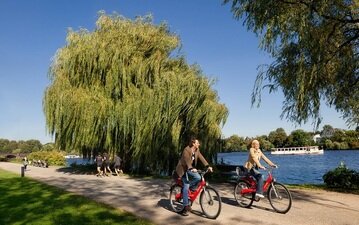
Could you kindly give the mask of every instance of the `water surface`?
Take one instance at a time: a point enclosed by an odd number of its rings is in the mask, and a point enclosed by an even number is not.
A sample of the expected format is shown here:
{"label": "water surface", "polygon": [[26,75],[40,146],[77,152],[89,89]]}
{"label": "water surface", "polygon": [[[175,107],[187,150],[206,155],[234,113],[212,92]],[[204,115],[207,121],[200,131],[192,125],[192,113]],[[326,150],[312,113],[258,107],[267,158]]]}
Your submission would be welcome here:
{"label": "water surface", "polygon": [[[327,172],[334,169],[339,166],[342,161],[349,169],[353,169],[359,172],[359,150],[326,150],[323,155],[271,155],[270,152],[263,152],[267,157],[276,164],[279,165],[279,169],[275,170],[275,175],[278,181],[287,184],[320,184],[324,183],[322,177]],[[218,162],[222,161],[226,164],[233,165],[243,165],[248,157],[248,152],[232,152],[230,153],[218,153],[217,158]],[[261,163],[266,166],[266,164],[262,159]]]}

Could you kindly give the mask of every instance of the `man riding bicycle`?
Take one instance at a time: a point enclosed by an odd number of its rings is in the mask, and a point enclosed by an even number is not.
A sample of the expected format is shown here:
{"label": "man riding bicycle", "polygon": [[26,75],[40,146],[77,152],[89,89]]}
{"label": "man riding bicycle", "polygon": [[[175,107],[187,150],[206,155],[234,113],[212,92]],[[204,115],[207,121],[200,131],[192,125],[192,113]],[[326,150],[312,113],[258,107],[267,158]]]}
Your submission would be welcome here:
{"label": "man riding bicycle", "polygon": [[188,201],[188,188],[196,189],[197,185],[200,181],[201,177],[197,171],[196,167],[198,158],[208,169],[211,173],[213,170],[211,166],[210,168],[208,163],[199,150],[200,143],[199,143],[198,139],[192,137],[189,144],[183,151],[181,158],[178,163],[176,167],[176,172],[178,176],[182,178],[183,188],[182,192],[183,196],[183,203],[184,209],[181,215],[188,216],[188,211],[192,211]]}

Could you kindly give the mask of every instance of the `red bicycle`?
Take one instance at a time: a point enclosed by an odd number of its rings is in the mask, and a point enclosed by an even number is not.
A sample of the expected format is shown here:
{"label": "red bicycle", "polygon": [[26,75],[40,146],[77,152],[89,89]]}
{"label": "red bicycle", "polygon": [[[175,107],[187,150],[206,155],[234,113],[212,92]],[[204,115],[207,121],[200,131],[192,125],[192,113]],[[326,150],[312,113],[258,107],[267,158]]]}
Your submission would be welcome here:
{"label": "red bicycle", "polygon": [[[205,181],[204,176],[209,170],[205,171],[198,171],[201,176],[201,180],[196,190],[192,191],[190,189],[188,194],[190,206],[194,202],[200,194],[199,202],[202,210],[205,216],[211,219],[216,219],[219,215],[221,211],[221,199],[219,193]],[[177,178],[172,186],[171,185],[169,198],[171,206],[174,212],[178,213],[183,211],[184,207],[183,205],[182,188],[182,182],[181,178]]]}
{"label": "red bicycle", "polygon": [[[268,176],[263,186],[263,192],[267,193],[267,197],[271,206],[276,212],[285,214],[290,210],[292,203],[292,197],[289,191],[285,186],[285,185],[276,181],[272,174],[273,168],[266,168]],[[238,204],[242,207],[248,208],[252,205],[254,201],[258,201],[261,199],[255,196],[256,192],[256,179],[248,173],[245,168],[241,166],[236,168],[236,172],[238,176],[237,183],[234,190],[234,196]]]}

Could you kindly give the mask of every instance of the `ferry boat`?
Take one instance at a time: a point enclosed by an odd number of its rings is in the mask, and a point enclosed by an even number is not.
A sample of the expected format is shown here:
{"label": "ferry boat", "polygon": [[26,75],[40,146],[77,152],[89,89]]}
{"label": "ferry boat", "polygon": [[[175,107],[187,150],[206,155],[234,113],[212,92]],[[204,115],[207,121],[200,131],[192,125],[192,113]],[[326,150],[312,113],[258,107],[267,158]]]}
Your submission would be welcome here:
{"label": "ferry boat", "polygon": [[302,147],[290,147],[276,148],[272,148],[271,150],[271,154],[276,155],[282,155],[301,154],[323,154],[324,152],[324,150],[319,148],[318,146],[306,146]]}
{"label": "ferry boat", "polygon": [[64,156],[64,158],[68,159],[69,158],[80,158],[80,156],[78,155],[68,155]]}

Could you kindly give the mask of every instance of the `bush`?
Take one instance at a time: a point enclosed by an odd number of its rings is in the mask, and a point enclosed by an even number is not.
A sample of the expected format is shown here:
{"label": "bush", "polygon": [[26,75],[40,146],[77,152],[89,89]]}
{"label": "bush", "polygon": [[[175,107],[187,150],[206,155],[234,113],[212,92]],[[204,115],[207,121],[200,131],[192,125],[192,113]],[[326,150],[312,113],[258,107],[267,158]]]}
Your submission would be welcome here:
{"label": "bush", "polygon": [[46,161],[50,166],[53,165],[62,166],[66,165],[66,161],[64,157],[64,154],[58,151],[53,150],[51,151],[40,151],[34,152],[28,155],[28,159],[32,161],[37,160]]}
{"label": "bush", "polygon": [[323,179],[326,185],[331,188],[341,188],[354,189],[358,189],[359,187],[359,173],[354,170],[348,169],[342,162],[341,165],[334,169],[335,170],[329,171],[323,175]]}
{"label": "bush", "polygon": [[0,162],[8,162],[8,159],[6,158],[0,157]]}

